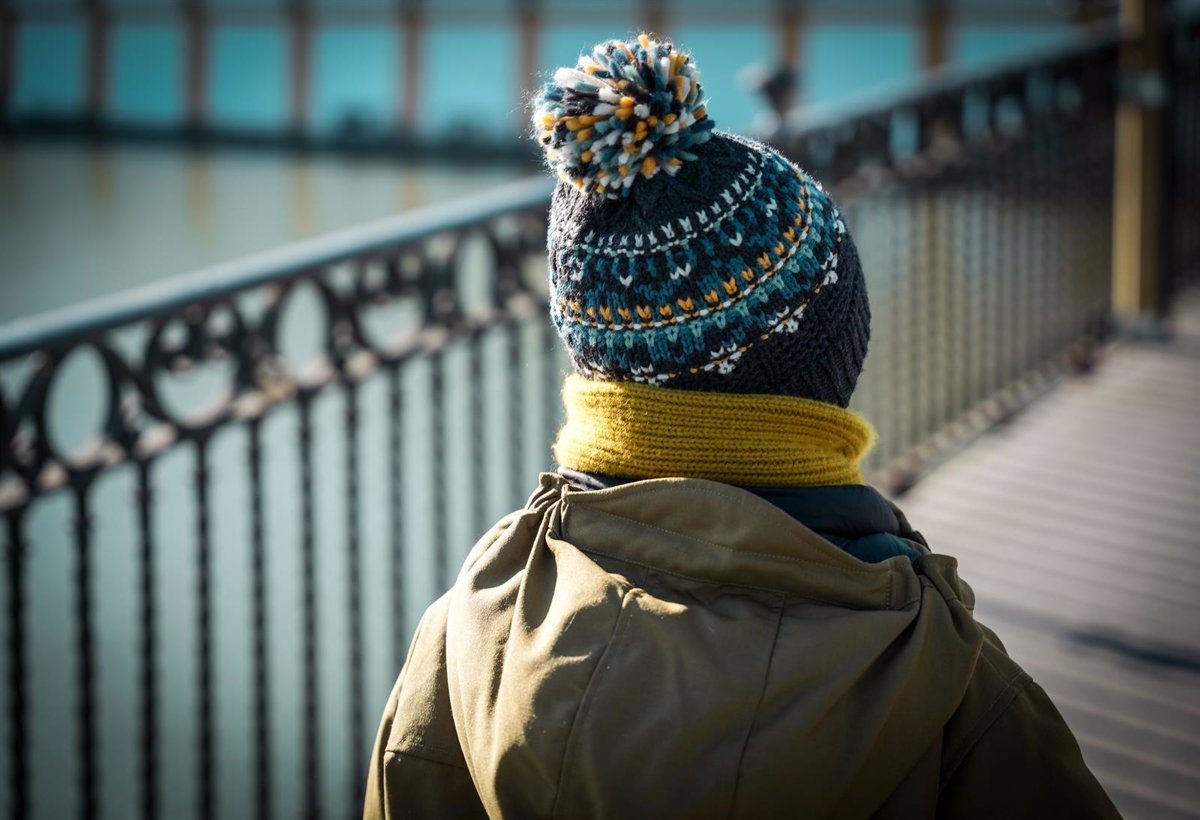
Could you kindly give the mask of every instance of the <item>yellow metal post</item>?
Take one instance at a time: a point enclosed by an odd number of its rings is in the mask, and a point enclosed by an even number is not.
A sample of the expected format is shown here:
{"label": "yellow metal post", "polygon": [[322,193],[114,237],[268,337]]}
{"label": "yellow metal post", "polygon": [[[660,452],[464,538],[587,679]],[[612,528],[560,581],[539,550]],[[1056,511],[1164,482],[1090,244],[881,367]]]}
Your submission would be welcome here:
{"label": "yellow metal post", "polygon": [[403,68],[402,75],[402,92],[400,104],[400,130],[408,138],[416,137],[420,111],[420,93],[423,82],[421,54],[424,37],[424,18],[421,0],[406,0],[401,4],[400,20],[402,41],[401,58]]}
{"label": "yellow metal post", "polygon": [[1115,128],[1114,200],[1112,249],[1113,263],[1112,308],[1117,321],[1126,324],[1143,324],[1161,313],[1163,290],[1162,281],[1164,253],[1161,226],[1163,216],[1162,83],[1161,0],[1122,0],[1121,25],[1128,39],[1121,49],[1120,66],[1123,92],[1118,99]]}
{"label": "yellow metal post", "polygon": [[945,63],[949,58],[950,0],[925,0],[922,7],[921,18],[921,34],[922,68],[926,70],[936,69]]}
{"label": "yellow metal post", "polygon": [[289,6],[289,19],[291,31],[290,52],[290,114],[292,131],[298,136],[303,134],[308,124],[311,66],[311,11],[307,0],[292,0]]}
{"label": "yellow metal post", "polygon": [[205,126],[207,115],[207,65],[208,61],[207,20],[203,0],[186,0],[184,8],[185,32],[185,93],[186,125],[189,130],[196,131]]}
{"label": "yellow metal post", "polygon": [[91,122],[98,123],[104,115],[106,108],[110,20],[109,11],[102,0],[88,0],[85,6],[88,12],[87,44],[86,107],[88,117]]}
{"label": "yellow metal post", "polygon": [[[516,11],[519,43],[520,62],[519,67],[519,92],[521,96],[517,110],[523,112],[530,95],[538,87],[539,45],[541,29],[541,12],[539,0],[521,0],[517,5]],[[518,129],[523,132],[526,127],[527,117],[521,116]]]}
{"label": "yellow metal post", "polygon": [[643,30],[660,38],[667,38],[667,17],[666,0],[643,0]]}
{"label": "yellow metal post", "polygon": [[805,11],[802,0],[784,0],[779,4],[777,21],[779,65],[794,79],[784,98],[780,101],[782,110],[787,110],[796,105],[799,97],[798,86],[803,65],[805,21]]}

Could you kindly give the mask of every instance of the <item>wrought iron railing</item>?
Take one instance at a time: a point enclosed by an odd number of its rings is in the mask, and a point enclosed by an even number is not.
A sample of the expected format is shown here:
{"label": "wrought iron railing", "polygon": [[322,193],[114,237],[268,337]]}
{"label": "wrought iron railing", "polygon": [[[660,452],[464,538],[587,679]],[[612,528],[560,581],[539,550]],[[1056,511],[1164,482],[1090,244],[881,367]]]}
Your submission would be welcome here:
{"label": "wrought iron railing", "polygon": [[1200,13],[1179,22],[1172,31],[1168,41],[1169,52],[1166,115],[1167,169],[1167,225],[1169,295],[1200,282]]}
{"label": "wrought iron railing", "polygon": [[860,249],[873,309],[873,343],[855,403],[879,427],[880,441],[872,459],[877,478],[901,488],[942,443],[986,426],[1013,411],[1050,372],[1087,357],[1088,347],[1108,330],[1110,304],[1113,140],[1118,35],[1113,31],[1039,58],[972,74],[946,73],[900,99],[825,116],[809,115],[791,124],[780,141],[787,152],[831,186]]}
{"label": "wrought iron railing", "polygon": [[[900,30],[911,27],[919,40],[942,43],[924,57],[928,64],[944,61],[947,26],[992,25],[1057,26],[1095,17],[1097,11],[1080,8],[1070,12],[1045,5],[1002,1],[959,3],[950,15],[947,3],[931,2],[812,3],[795,0],[743,3],[649,0],[621,4],[532,0],[466,2],[303,0],[180,0],[171,3],[135,0],[0,0],[0,126],[29,132],[108,135],[125,138],[243,142],[393,153],[409,151],[460,157],[466,152],[494,157],[499,150],[519,155],[515,120],[495,134],[479,128],[463,129],[442,117],[443,127],[431,126],[430,105],[442,106],[437,35],[447,27],[486,25],[500,37],[494,71],[511,73],[510,98],[490,115],[500,118],[538,86],[539,54],[558,27],[585,24],[617,33],[640,29],[657,32],[675,17],[716,31],[733,22],[798,30],[802,15],[815,12],[825,24],[886,23]],[[224,64],[215,45],[224,33],[248,27],[268,28],[282,35],[278,49],[270,49],[268,77],[278,77],[286,101],[277,124],[242,123],[220,110],[217,83]],[[398,88],[387,94],[396,107],[359,102],[336,114],[337,121],[325,122],[325,112],[313,117],[322,77],[321,39],[324,32],[361,29],[383,37],[380,73],[394,73]],[[171,34],[174,43],[166,48],[175,60],[138,67],[171,78],[183,115],[177,120],[132,116],[120,107],[121,32],[139,29]],[[51,24],[80,32],[74,58],[59,61],[79,88],[77,107],[39,109],[37,100],[22,99],[38,64],[19,60],[24,32]],[[793,37],[779,37],[778,53],[759,57],[784,63],[794,60]],[[479,109],[469,106],[459,119],[479,122]],[[1113,12],[1099,3],[1100,15]],[[1091,0],[1077,5],[1098,6]]]}
{"label": "wrought iron railing", "polygon": [[[357,812],[371,733],[420,609],[450,582],[454,564],[491,520],[519,503],[548,461],[563,362],[544,312],[544,237],[548,182],[534,179],[473,200],[316,240],[54,317],[0,329],[0,515],[4,520],[0,690],[4,693],[3,812],[12,817],[352,816]],[[898,99],[789,126],[777,142],[832,187],[860,249],[873,303],[875,337],[856,403],[881,429],[875,469],[910,471],[930,443],[1004,413],[1050,371],[1067,366],[1108,324],[1116,39],[1101,35],[1043,58],[994,72],[946,77]],[[1195,191],[1196,73],[1180,69],[1178,191]],[[1195,27],[1178,31],[1178,54],[1194,54],[1198,36]]]}
{"label": "wrought iron railing", "polygon": [[[487,196],[319,239],[52,317],[13,324],[0,335],[0,357],[9,367],[0,413],[4,445],[0,506],[7,523],[5,558],[6,816],[188,816],[347,816],[361,799],[360,782],[378,706],[403,658],[415,614],[451,580],[451,562],[499,512],[518,507],[546,454],[543,431],[556,425],[560,368],[544,313],[544,237],[549,181],[541,178],[492,191]],[[120,595],[133,595],[125,626],[138,651],[126,687],[111,687],[102,675],[107,608],[98,601],[104,561],[129,562]],[[63,643],[69,634],[69,687],[38,686],[44,668],[61,669],[37,650]],[[39,782],[39,731],[59,735],[57,783]],[[69,619],[50,627],[36,617],[51,604],[29,596],[37,585],[68,601]],[[116,711],[138,730],[104,737],[105,700],[130,701]],[[60,721],[43,717],[56,688],[71,689]],[[101,406],[80,411],[79,387],[91,374]],[[120,766],[125,788],[106,788],[114,765],[133,748],[138,760]],[[50,523],[38,515],[51,496],[66,496]],[[472,444],[468,467],[452,465],[464,435]],[[237,487],[236,510],[218,498],[221,482]],[[178,606],[189,609],[192,623],[182,630],[170,625]],[[243,679],[218,676],[223,661],[232,658]],[[193,666],[190,683],[168,675],[181,662]],[[221,618],[237,610],[249,640]],[[221,514],[236,516],[238,529],[219,528]],[[292,614],[270,604],[283,596],[296,610]],[[168,702],[167,692],[181,686],[188,696]],[[70,570],[50,553],[70,553]],[[424,581],[414,596],[409,574]],[[230,604],[234,589],[249,605]],[[70,518],[70,537],[55,529]],[[103,530],[121,528],[126,543]]]}

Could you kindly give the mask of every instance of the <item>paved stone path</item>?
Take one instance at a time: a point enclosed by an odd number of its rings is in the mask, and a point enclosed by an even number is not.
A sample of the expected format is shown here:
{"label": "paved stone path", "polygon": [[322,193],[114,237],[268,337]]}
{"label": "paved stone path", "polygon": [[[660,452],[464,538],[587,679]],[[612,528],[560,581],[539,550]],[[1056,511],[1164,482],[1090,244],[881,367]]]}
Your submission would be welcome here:
{"label": "paved stone path", "polygon": [[995,629],[1011,653],[1050,694],[1078,737],[1088,762],[1127,818],[1200,818],[1200,293],[1182,301],[1172,320],[1173,337],[1167,342],[1122,342],[1107,349],[1094,372],[1067,380],[1007,424],[981,438],[920,482],[898,503],[935,550],[957,556],[962,577],[976,590],[978,619]]}

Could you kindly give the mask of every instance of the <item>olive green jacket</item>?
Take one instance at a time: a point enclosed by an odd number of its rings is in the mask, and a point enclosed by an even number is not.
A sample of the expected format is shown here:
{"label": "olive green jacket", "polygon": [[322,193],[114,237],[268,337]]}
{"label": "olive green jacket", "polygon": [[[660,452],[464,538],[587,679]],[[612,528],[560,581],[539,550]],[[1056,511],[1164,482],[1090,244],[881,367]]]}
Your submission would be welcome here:
{"label": "olive green jacket", "polygon": [[364,813],[367,818],[1048,817],[1117,817],[1117,812],[1080,757],[1078,745],[1047,696],[1006,654],[996,636],[973,620],[973,593],[957,576],[955,559],[924,550],[916,562],[900,556],[875,564],[862,563],[749,491],[698,479],[653,479],[595,491],[578,491],[557,475],[546,474],[525,508],[501,520],[470,553],[453,589],[427,609],[385,710],[370,770]]}

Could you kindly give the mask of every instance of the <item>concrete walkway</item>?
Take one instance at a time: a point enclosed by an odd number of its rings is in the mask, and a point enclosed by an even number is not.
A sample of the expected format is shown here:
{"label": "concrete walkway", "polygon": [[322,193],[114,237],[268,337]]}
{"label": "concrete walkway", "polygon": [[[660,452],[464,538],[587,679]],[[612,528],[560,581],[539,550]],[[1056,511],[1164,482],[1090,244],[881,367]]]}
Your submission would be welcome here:
{"label": "concrete walkway", "polygon": [[1107,349],[1094,373],[1065,381],[1009,423],[988,434],[921,481],[898,502],[935,551],[957,556],[961,574],[976,591],[978,620],[994,628],[1012,654],[1050,694],[1079,738],[1085,757],[1127,818],[1200,818],[1200,293],[1181,300],[1172,320],[1173,337],[1166,343],[1121,342]]}

